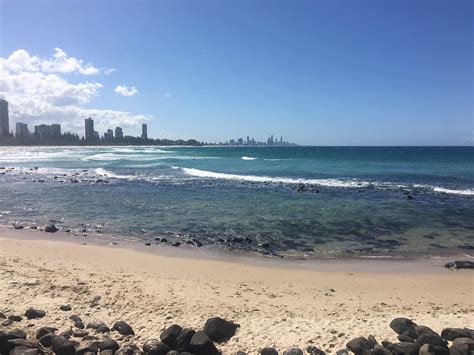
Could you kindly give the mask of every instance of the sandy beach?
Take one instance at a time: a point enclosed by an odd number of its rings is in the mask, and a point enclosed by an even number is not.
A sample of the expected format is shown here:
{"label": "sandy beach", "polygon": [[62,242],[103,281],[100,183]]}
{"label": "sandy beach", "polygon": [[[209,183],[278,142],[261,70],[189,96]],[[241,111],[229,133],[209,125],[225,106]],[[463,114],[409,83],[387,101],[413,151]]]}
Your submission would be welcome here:
{"label": "sandy beach", "polygon": [[[234,338],[218,347],[225,354],[232,354],[239,350],[255,355],[264,346],[273,346],[280,351],[296,345],[304,350],[309,345],[314,345],[330,353],[342,348],[352,338],[372,334],[379,340],[396,341],[396,335],[389,327],[390,320],[398,316],[408,317],[439,332],[445,327],[474,327],[474,273],[470,270],[451,271],[443,268],[444,260],[393,261],[375,260],[370,261],[290,262],[214,257],[174,255],[169,251],[155,253],[116,246],[85,245],[68,241],[58,235],[56,240],[46,239],[41,232],[5,230],[0,231],[0,310],[6,314],[23,314],[29,306],[47,311],[46,317],[36,320],[24,320],[9,327],[27,328],[32,323],[31,332],[43,325],[53,325],[63,331],[71,327],[70,314],[78,314],[85,322],[100,320],[111,326],[116,320],[125,320],[135,329],[134,342],[141,345],[147,338],[158,338],[162,330],[174,323],[200,330],[207,318],[218,315],[241,325]],[[70,304],[73,311],[66,312],[59,310],[61,304]],[[94,296],[100,296],[99,302],[93,302]]]}

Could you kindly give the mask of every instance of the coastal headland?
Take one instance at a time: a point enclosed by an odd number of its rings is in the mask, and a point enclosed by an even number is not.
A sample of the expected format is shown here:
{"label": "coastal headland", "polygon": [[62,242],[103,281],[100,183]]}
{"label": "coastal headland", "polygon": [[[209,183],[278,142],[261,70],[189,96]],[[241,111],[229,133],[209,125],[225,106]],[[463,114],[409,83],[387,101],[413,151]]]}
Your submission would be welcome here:
{"label": "coastal headland", "polygon": [[[86,324],[100,321],[111,327],[116,321],[124,321],[133,328],[135,335],[123,336],[114,331],[108,335],[121,343],[132,343],[141,348],[146,340],[159,337],[162,332],[172,324],[179,324],[182,328],[202,329],[207,319],[217,316],[240,325],[231,339],[216,345],[223,354],[234,354],[238,351],[256,355],[264,347],[273,347],[280,352],[295,346],[306,351],[308,346],[314,346],[328,353],[335,353],[353,338],[372,335],[379,341],[397,342],[397,334],[388,326],[395,317],[406,317],[439,333],[446,327],[474,328],[474,275],[472,270],[447,270],[444,258],[397,261],[375,260],[285,261],[192,254],[177,254],[167,249],[155,253],[114,245],[98,245],[68,240],[57,234],[53,237],[42,237],[43,233],[26,230],[1,229],[0,234],[0,306],[0,310],[6,317],[21,316],[21,321],[12,322],[2,330],[23,329],[31,338],[41,326],[53,326],[58,332],[69,331],[74,323],[68,318],[75,313]],[[45,317],[29,320],[23,315],[31,307],[45,311]],[[86,329],[89,335],[96,335],[92,329]],[[71,339],[82,342],[73,334]]]}

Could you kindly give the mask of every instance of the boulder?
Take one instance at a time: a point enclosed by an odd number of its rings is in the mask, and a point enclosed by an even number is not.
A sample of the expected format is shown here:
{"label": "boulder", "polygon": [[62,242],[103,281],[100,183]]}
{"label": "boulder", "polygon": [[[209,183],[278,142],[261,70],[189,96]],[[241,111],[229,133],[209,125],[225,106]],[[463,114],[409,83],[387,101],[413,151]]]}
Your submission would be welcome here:
{"label": "boulder", "polygon": [[45,316],[46,314],[46,312],[42,310],[39,310],[34,308],[30,308],[26,310],[25,315],[28,319],[32,319],[41,318]]}
{"label": "boulder", "polygon": [[52,327],[40,327],[36,332],[36,339],[40,339],[42,337],[46,334],[50,333],[54,333],[59,329]]}
{"label": "boulder", "polygon": [[171,350],[167,345],[156,339],[148,339],[143,345],[143,351],[145,355],[165,355]]}
{"label": "boulder", "polygon": [[265,347],[267,348],[263,348],[260,352],[261,355],[278,355],[278,354],[277,350],[271,347]]}
{"label": "boulder", "polygon": [[10,315],[8,318],[8,320],[15,322],[18,322],[22,321],[22,317],[18,315]]}
{"label": "boulder", "polygon": [[284,355],[304,355],[302,350],[298,348],[291,348],[289,349],[284,351],[283,354]]}
{"label": "boulder", "polygon": [[394,354],[407,355],[418,355],[418,354],[420,347],[417,343],[411,343],[401,342],[399,343],[389,344],[388,349],[394,353]]}
{"label": "boulder", "polygon": [[346,345],[347,348],[351,351],[357,355],[361,355],[363,354],[365,350],[371,350],[372,348],[370,342],[364,337],[358,337],[349,341]]}
{"label": "boulder", "polygon": [[314,346],[308,346],[306,350],[308,354],[313,355],[325,355],[325,352]]}
{"label": "boulder", "polygon": [[446,268],[455,269],[470,269],[474,268],[474,262],[470,261],[453,261],[455,262],[450,262],[446,264],[445,265]]}
{"label": "boulder", "polygon": [[218,343],[229,340],[235,333],[237,329],[240,325],[226,320],[222,318],[218,317],[214,317],[207,320],[204,326],[203,332],[212,340]]}
{"label": "boulder", "polygon": [[203,331],[197,331],[191,339],[189,347],[190,352],[196,355],[219,355],[219,353],[212,341],[207,334]]}
{"label": "boulder", "polygon": [[82,322],[81,316],[80,318],[78,315],[74,314],[72,315],[68,318],[74,322]]}
{"label": "boulder", "polygon": [[9,352],[9,355],[38,355],[38,349],[24,346],[18,346],[14,348]]}
{"label": "boulder", "polygon": [[450,350],[445,347],[433,346],[429,344],[424,344],[424,345],[420,347],[419,354],[420,355],[449,355],[449,351]]}
{"label": "boulder", "polygon": [[85,327],[84,323],[81,321],[76,321],[78,322],[74,322],[73,326],[76,328],[80,329],[84,329]]}
{"label": "boulder", "polygon": [[426,326],[418,325],[416,327],[415,325],[415,330],[418,337],[424,334],[431,333],[438,334],[430,328]]}
{"label": "boulder", "polygon": [[471,338],[471,334],[467,329],[457,328],[446,328],[442,330],[441,334],[442,338],[443,338],[450,341],[454,341],[454,339],[459,338]]}
{"label": "boulder", "polygon": [[177,345],[176,340],[181,331],[182,331],[182,327],[176,324],[173,324],[163,331],[160,336],[160,340],[167,345],[172,349],[177,349]]}
{"label": "boulder", "polygon": [[397,334],[400,334],[405,330],[409,328],[417,325],[409,319],[405,318],[396,318],[391,321],[390,326]]}
{"label": "boulder", "polygon": [[45,227],[45,232],[52,233],[56,233],[58,230],[54,224],[52,224]]}
{"label": "boulder", "polygon": [[8,341],[18,339],[26,339],[26,333],[20,330],[16,330],[7,332],[0,330],[0,354],[7,354],[16,346],[12,343]]}
{"label": "boulder", "polygon": [[106,338],[98,343],[98,348],[101,352],[101,353],[105,350],[111,350],[114,352],[120,348],[119,344],[115,340],[110,338]]}
{"label": "boulder", "polygon": [[195,331],[191,329],[187,328],[183,328],[185,329],[182,329],[178,336],[176,338],[176,350],[183,352],[189,349],[189,345],[192,337],[195,333]]}
{"label": "boulder", "polygon": [[447,341],[444,339],[439,335],[435,333],[426,333],[421,335],[421,336],[417,338],[416,342],[420,347],[426,344],[429,344],[435,346],[442,346],[447,347]]}
{"label": "boulder", "polygon": [[57,336],[52,339],[52,350],[55,354],[60,355],[74,355],[76,351],[75,352],[75,347],[73,342],[70,341],[66,338],[62,336]]}
{"label": "boulder", "polygon": [[52,340],[56,335],[53,333],[48,333],[46,334],[45,334],[41,337],[38,340],[38,341],[42,346],[47,348],[52,346]]}
{"label": "boulder", "polygon": [[124,321],[118,321],[113,324],[112,330],[119,332],[120,334],[125,336],[130,335],[135,335],[135,334],[131,326]]}

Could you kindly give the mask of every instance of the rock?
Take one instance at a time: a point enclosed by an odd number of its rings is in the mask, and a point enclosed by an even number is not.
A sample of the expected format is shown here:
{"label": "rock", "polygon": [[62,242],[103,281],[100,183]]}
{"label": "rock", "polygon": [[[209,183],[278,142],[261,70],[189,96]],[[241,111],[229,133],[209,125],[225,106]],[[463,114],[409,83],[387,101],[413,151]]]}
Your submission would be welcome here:
{"label": "rock", "polygon": [[435,333],[426,333],[421,335],[421,336],[417,338],[416,342],[420,347],[425,344],[429,344],[435,346],[442,346],[447,347],[447,341],[444,339],[439,335]]}
{"label": "rock", "polygon": [[313,355],[325,355],[325,352],[321,350],[314,346],[308,346],[306,350],[308,354]]}
{"label": "rock", "polygon": [[45,232],[52,233],[56,233],[58,230],[54,224],[52,224],[45,227]]}
{"label": "rock", "polygon": [[291,348],[289,349],[284,351],[283,354],[284,355],[304,355],[302,350],[298,348]]}
{"label": "rock", "polygon": [[99,327],[94,330],[99,333],[103,333],[110,332],[110,328],[105,325],[103,325],[99,326]]}
{"label": "rock", "polygon": [[101,352],[105,350],[111,350],[114,352],[120,348],[119,344],[114,339],[108,338],[99,342],[98,347]]}
{"label": "rock", "polygon": [[397,334],[402,334],[403,331],[411,327],[413,327],[417,325],[409,319],[405,318],[396,318],[391,321],[390,326]]}
{"label": "rock", "polygon": [[81,316],[80,318],[78,315],[74,314],[72,315],[68,318],[74,322],[82,322]]}
{"label": "rock", "polygon": [[267,348],[263,348],[260,352],[261,355],[278,355],[278,354],[277,350],[271,347],[265,347]]}
{"label": "rock", "polygon": [[183,328],[185,329],[182,329],[178,336],[176,338],[176,350],[183,352],[189,349],[189,345],[192,337],[196,332],[194,330],[187,328]]}
{"label": "rock", "polygon": [[372,355],[391,355],[391,352],[387,349],[386,349],[382,346],[378,344],[376,344],[372,350]]}
{"label": "rock", "polygon": [[60,310],[65,311],[70,311],[72,310],[71,306],[67,305],[61,305],[60,308]]}
{"label": "rock", "polygon": [[14,348],[9,352],[9,355],[38,355],[38,349],[34,348],[30,348],[25,346],[18,346]]}
{"label": "rock", "polygon": [[449,349],[448,349],[444,347],[433,346],[429,344],[424,344],[424,345],[420,347],[419,354],[420,355],[449,355]]}
{"label": "rock", "polygon": [[178,325],[174,324],[165,329],[165,330],[160,336],[161,341],[167,345],[172,349],[176,349],[176,339],[181,332],[182,328]]}
{"label": "rock", "polygon": [[6,317],[4,313],[2,312],[0,312],[0,319],[6,319]]}
{"label": "rock", "polygon": [[26,333],[20,330],[15,330],[7,332],[0,330],[0,354],[7,354],[16,346],[12,343],[8,341],[18,339],[26,339]]}
{"label": "rock", "polygon": [[59,329],[52,327],[42,327],[38,329],[36,333],[36,339],[39,339],[45,335],[49,333],[54,333]]}
{"label": "rock", "polygon": [[10,315],[8,318],[8,320],[15,322],[18,322],[22,321],[22,317],[18,315]]}
{"label": "rock", "polygon": [[165,355],[171,350],[167,345],[156,339],[148,339],[143,345],[143,351],[145,355]]}
{"label": "rock", "polygon": [[474,268],[474,262],[470,261],[456,261],[445,264],[446,269],[447,268],[456,269],[470,269]]}
{"label": "rock", "polygon": [[200,240],[196,239],[192,239],[193,244],[197,247],[202,247],[203,245],[203,244]]}
{"label": "rock", "polygon": [[204,326],[203,332],[212,340],[218,343],[229,340],[235,333],[236,330],[240,325],[226,320],[222,318],[218,317],[214,317],[207,320]]}
{"label": "rock", "polygon": [[74,355],[76,351],[75,352],[75,347],[73,342],[70,341],[66,338],[62,336],[57,336],[52,339],[52,350],[55,354],[60,355]]}
{"label": "rock", "polygon": [[418,354],[420,347],[417,343],[411,343],[399,342],[401,343],[397,343],[391,344],[388,347],[389,351],[390,349],[394,354],[413,355],[418,355]]}
{"label": "rock", "polygon": [[46,314],[46,312],[42,310],[38,310],[33,308],[29,308],[25,313],[25,316],[29,319],[43,318]]}
{"label": "rock", "polygon": [[3,321],[2,324],[4,326],[8,326],[14,323],[12,322],[14,321],[9,320],[11,319],[7,319]]}
{"label": "rock", "polygon": [[346,347],[351,351],[357,355],[361,355],[363,354],[365,350],[368,350],[372,349],[370,342],[364,337],[360,337],[350,340],[346,345]]}
{"label": "rock", "polygon": [[51,347],[52,343],[52,339],[56,336],[54,333],[49,333],[45,334],[38,339],[38,342],[44,347]]}
{"label": "rock", "polygon": [[378,344],[378,343],[374,336],[370,335],[367,338],[367,339],[369,343],[371,348],[372,348],[376,345]]}
{"label": "rock", "polygon": [[118,321],[113,324],[112,330],[119,332],[120,334],[125,336],[130,335],[135,335],[135,334],[131,326],[124,321]]}
{"label": "rock", "polygon": [[180,245],[182,244],[178,241],[177,241],[173,243],[172,242],[171,246],[176,247],[182,246]]}
{"label": "rock", "polygon": [[181,353],[175,350],[172,350],[168,352],[167,355],[181,355]]}
{"label": "rock", "polygon": [[89,328],[96,329],[100,327],[107,327],[105,323],[101,321],[94,321],[89,323],[88,323],[86,328]]}
{"label": "rock", "polygon": [[203,331],[197,331],[193,336],[190,341],[189,350],[196,355],[219,355],[219,353],[212,341],[207,334]]}
{"label": "rock", "polygon": [[73,336],[76,337],[82,338],[88,335],[89,333],[88,331],[81,329],[77,329],[73,331]]}
{"label": "rock", "polygon": [[346,349],[341,349],[337,351],[336,354],[337,355],[349,355],[349,354]]}
{"label": "rock", "polygon": [[441,333],[441,337],[447,340],[452,341],[457,338],[471,338],[471,335],[469,331],[465,329],[459,328],[444,328]]}
{"label": "rock", "polygon": [[397,339],[401,342],[415,342],[415,339],[411,337],[406,335],[401,334],[397,336]]}
{"label": "rock", "polygon": [[238,351],[233,355],[247,355],[247,353],[242,351]]}
{"label": "rock", "polygon": [[81,321],[78,321],[74,322],[73,326],[79,329],[84,329],[85,327],[84,323]]}

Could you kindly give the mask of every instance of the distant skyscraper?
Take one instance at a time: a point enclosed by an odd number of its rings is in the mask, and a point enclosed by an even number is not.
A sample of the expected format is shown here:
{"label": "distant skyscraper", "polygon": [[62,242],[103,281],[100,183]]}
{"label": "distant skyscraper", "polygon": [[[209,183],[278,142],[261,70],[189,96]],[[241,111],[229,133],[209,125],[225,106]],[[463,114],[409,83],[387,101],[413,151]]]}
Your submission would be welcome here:
{"label": "distant skyscraper", "polygon": [[90,117],[87,119],[85,119],[85,140],[91,140],[95,138],[94,125],[94,120]]}
{"label": "distant skyscraper", "polygon": [[9,118],[8,103],[5,99],[0,99],[0,136],[8,136],[9,134]]}
{"label": "distant skyscraper", "polygon": [[51,136],[55,138],[57,138],[61,136],[61,125],[59,124],[52,124],[51,127]]}
{"label": "distant skyscraper", "polygon": [[283,143],[283,139],[281,135],[280,139],[280,143]]}
{"label": "distant skyscraper", "polygon": [[120,139],[123,138],[123,131],[121,127],[116,127],[115,132],[115,137],[116,139]]}
{"label": "distant skyscraper", "polygon": [[36,136],[41,139],[45,139],[50,137],[51,135],[51,126],[44,124],[40,124],[42,125],[35,126],[35,136]]}
{"label": "distant skyscraper", "polygon": [[142,124],[142,133],[141,138],[146,139],[148,138],[147,133],[147,126],[146,124]]}
{"label": "distant skyscraper", "polygon": [[249,136],[247,136],[246,143],[248,145],[250,145],[250,140]]}
{"label": "distant skyscraper", "polygon": [[19,138],[29,137],[29,132],[27,124],[19,122],[17,122],[16,125],[16,137]]}

